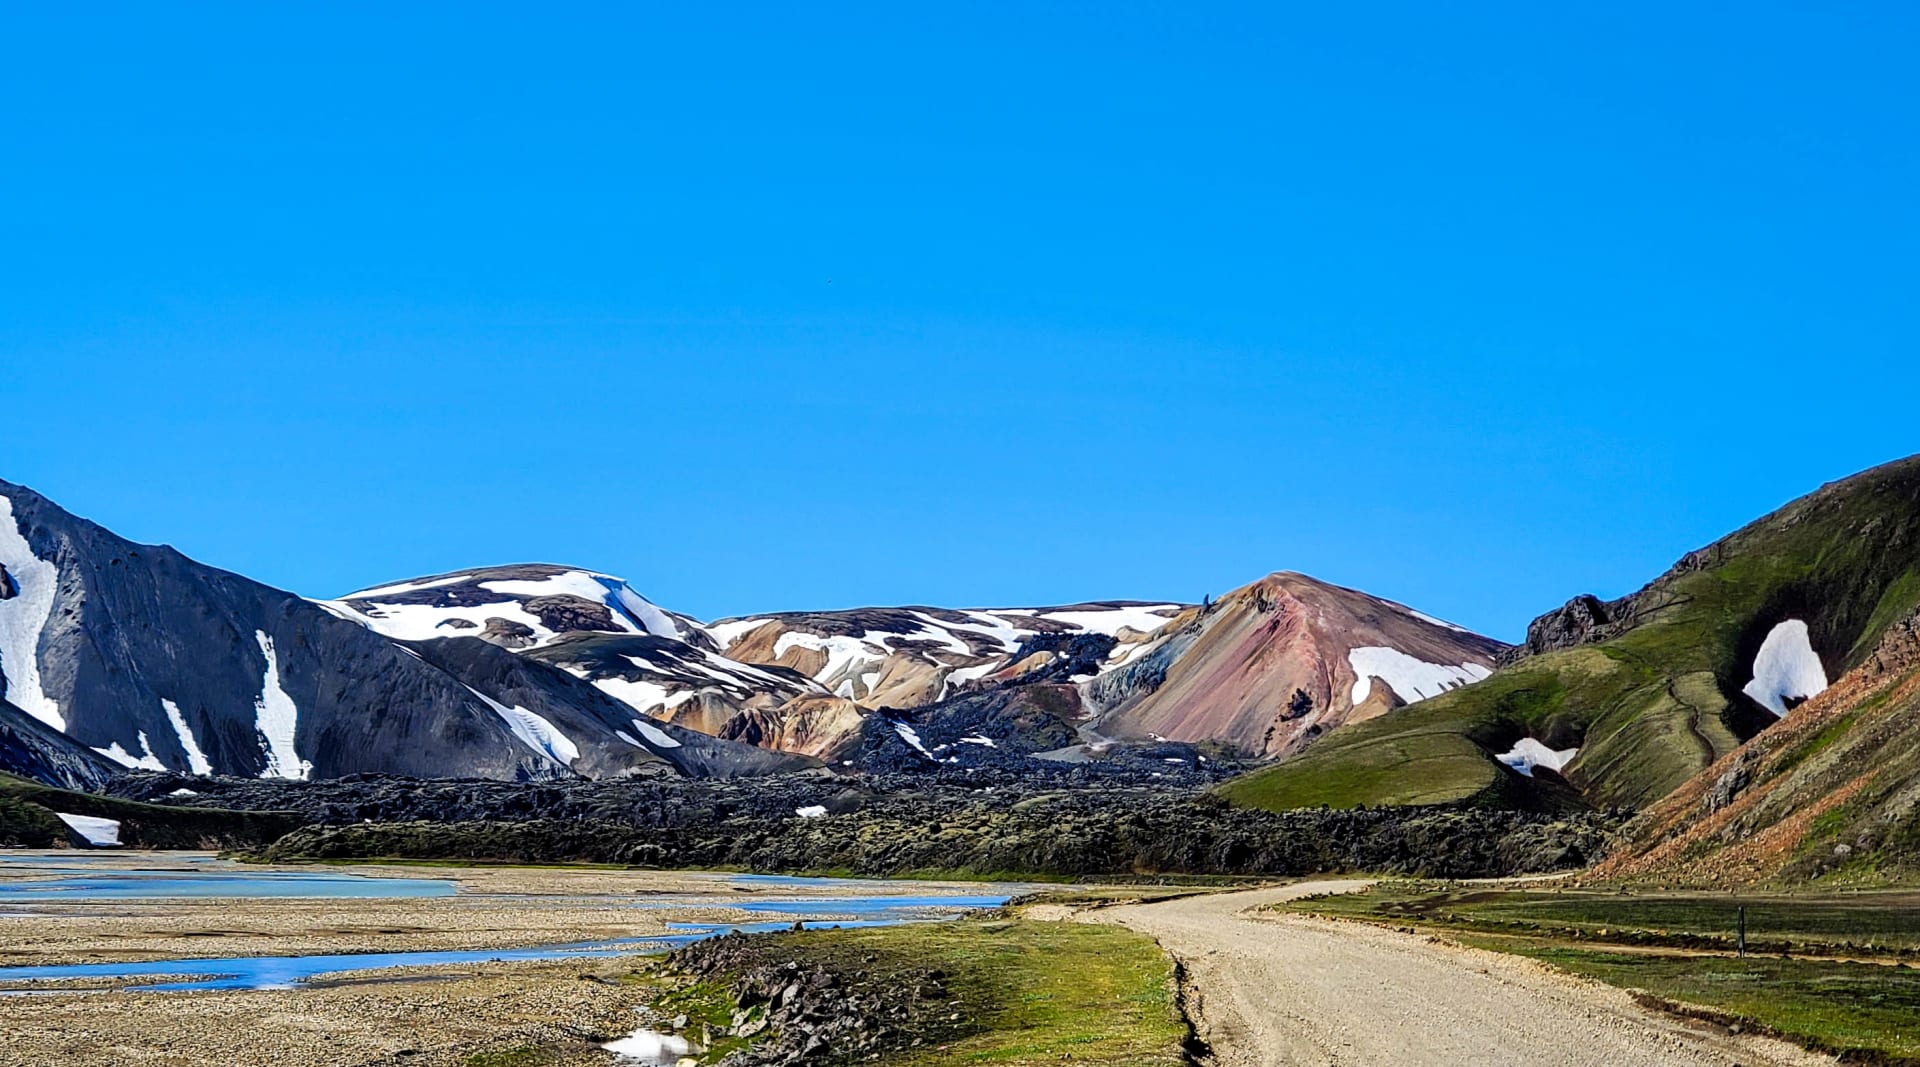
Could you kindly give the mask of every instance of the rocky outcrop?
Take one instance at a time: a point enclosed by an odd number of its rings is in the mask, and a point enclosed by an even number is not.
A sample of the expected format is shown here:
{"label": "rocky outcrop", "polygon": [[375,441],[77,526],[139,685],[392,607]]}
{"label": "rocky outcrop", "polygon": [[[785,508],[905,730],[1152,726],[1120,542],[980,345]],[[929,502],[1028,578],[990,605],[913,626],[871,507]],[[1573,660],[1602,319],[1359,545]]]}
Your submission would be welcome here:
{"label": "rocky outcrop", "polygon": [[[688,980],[724,984],[736,1009],[721,1036],[743,1038],[753,1043],[720,1061],[722,1067],[785,1067],[789,1065],[864,1062],[957,1036],[964,1032],[943,972],[928,967],[889,968],[879,975],[860,968],[834,967],[782,957],[781,939],[731,934],[678,949],[668,957],[668,966]],[[715,1033],[704,1034],[710,1044]]]}
{"label": "rocky outcrop", "polygon": [[0,772],[63,788],[86,790],[96,789],[121,770],[119,766],[36,719],[4,700],[0,700]]}

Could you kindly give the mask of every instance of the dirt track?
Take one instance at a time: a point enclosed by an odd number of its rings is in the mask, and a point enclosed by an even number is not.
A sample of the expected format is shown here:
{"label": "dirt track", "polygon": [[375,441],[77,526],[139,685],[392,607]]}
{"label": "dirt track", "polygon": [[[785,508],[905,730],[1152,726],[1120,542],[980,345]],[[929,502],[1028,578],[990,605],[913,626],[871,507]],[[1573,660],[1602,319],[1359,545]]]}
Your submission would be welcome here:
{"label": "dirt track", "polygon": [[1781,1042],[1729,1033],[1641,1008],[1622,990],[1566,975],[1522,958],[1455,946],[1371,926],[1257,912],[1250,909],[1314,893],[1357,890],[1365,882],[1323,882],[1074,912],[1077,921],[1118,923],[1156,938],[1186,968],[1188,1006],[1219,1067],[1435,1065],[1705,1065],[1771,1067],[1834,1062]]}

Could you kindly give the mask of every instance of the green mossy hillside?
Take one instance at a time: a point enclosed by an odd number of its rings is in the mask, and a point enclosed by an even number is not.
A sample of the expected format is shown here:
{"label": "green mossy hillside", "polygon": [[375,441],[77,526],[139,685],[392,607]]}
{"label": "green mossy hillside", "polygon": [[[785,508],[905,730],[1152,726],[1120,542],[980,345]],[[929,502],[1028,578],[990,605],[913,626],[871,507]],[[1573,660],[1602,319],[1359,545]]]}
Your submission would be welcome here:
{"label": "green mossy hillside", "polygon": [[1597,608],[1596,623],[1570,622],[1572,606],[1535,622],[1526,656],[1478,683],[1334,732],[1298,757],[1231,781],[1221,791],[1235,803],[1276,810],[1292,807],[1462,803],[1555,804],[1565,793],[1545,776],[1530,781],[1504,768],[1492,757],[1525,736],[1580,750],[1563,777],[1590,806],[1644,807],[1673,790],[1773,721],[1772,715],[1741,693],[1762,640],[1782,620],[1802,619],[1829,679],[1837,679],[1868,657],[1888,628],[1920,606],[1920,456],[1835,482],[1689,556],[1642,591]]}

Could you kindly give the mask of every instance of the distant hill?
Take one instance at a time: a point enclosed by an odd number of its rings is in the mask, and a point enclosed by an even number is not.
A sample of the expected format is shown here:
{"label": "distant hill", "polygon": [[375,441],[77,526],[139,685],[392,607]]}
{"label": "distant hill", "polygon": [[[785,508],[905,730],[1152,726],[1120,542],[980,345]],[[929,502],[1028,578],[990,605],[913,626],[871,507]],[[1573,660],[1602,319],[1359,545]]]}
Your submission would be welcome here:
{"label": "distant hill", "polygon": [[1293,759],[1237,779],[1223,789],[1237,803],[1270,808],[1476,802],[1529,805],[1647,806],[1667,794],[1800,706],[1834,679],[1868,661],[1890,629],[1920,604],[1920,456],[1837,481],[1686,557],[1646,588],[1610,603],[1582,596],[1531,624],[1527,644],[1486,680],[1332,734]]}

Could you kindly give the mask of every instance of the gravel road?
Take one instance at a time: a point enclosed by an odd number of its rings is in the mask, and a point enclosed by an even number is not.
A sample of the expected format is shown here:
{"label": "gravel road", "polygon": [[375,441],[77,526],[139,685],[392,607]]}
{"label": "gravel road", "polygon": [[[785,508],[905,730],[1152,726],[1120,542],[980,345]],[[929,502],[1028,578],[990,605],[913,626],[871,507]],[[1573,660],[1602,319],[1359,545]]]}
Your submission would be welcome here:
{"label": "gravel road", "polygon": [[1541,1065],[1703,1065],[1771,1067],[1835,1062],[1779,1041],[1740,1035],[1639,1007],[1625,991],[1560,973],[1524,958],[1456,946],[1369,925],[1259,912],[1255,908],[1312,894],[1360,889],[1365,881],[1305,883],[1276,888],[1188,897],[1165,902],[1076,911],[1078,921],[1116,923],[1155,937],[1185,968],[1187,1004],[1219,1067],[1298,1065],[1537,1067]]}

